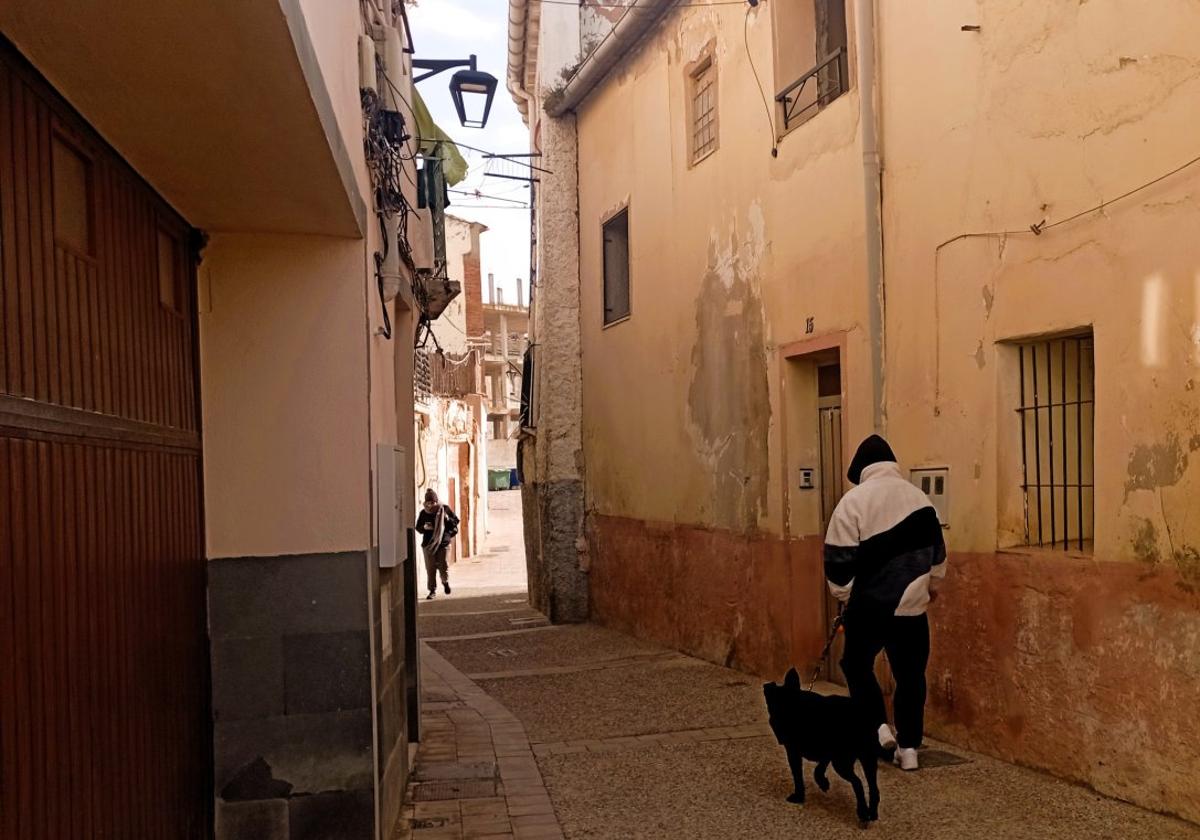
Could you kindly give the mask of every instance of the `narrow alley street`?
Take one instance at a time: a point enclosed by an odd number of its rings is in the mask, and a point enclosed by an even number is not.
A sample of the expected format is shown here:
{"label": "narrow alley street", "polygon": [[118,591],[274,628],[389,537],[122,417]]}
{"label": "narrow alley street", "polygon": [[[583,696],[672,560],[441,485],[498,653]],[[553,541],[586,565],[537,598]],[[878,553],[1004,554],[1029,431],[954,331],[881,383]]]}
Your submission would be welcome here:
{"label": "narrow alley street", "polygon": [[[850,787],[838,779],[824,796],[809,781],[808,804],[801,808],[784,802],[791,786],[783,752],[768,732],[759,679],[660,648],[594,625],[551,626],[526,604],[519,493],[493,493],[488,550],[479,560],[459,563],[451,569],[452,595],[421,603],[424,730],[398,838],[714,838],[859,837]],[[876,836],[942,838],[1198,838],[1200,828],[1142,810],[1048,776],[927,740],[922,772],[909,775],[889,767],[880,773],[881,819],[870,831]]]}

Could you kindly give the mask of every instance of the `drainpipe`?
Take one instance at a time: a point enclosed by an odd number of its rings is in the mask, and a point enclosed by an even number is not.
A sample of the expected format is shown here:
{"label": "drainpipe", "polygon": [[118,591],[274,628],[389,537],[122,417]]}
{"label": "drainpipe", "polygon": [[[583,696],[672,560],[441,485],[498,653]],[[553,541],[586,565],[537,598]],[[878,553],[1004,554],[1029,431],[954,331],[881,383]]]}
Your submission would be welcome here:
{"label": "drainpipe", "polygon": [[864,198],[868,308],[868,327],[871,361],[872,407],[873,428],[880,435],[886,431],[886,411],[884,387],[885,344],[883,335],[885,298],[883,270],[883,248],[880,134],[877,121],[875,0],[856,0],[856,33],[857,71],[860,96],[860,120],[863,155]]}
{"label": "drainpipe", "polygon": [[[526,23],[528,11],[528,0],[509,0],[506,85],[527,126],[531,118],[531,106],[532,94],[524,87]],[[536,119],[536,108],[533,108],[533,118]]]}

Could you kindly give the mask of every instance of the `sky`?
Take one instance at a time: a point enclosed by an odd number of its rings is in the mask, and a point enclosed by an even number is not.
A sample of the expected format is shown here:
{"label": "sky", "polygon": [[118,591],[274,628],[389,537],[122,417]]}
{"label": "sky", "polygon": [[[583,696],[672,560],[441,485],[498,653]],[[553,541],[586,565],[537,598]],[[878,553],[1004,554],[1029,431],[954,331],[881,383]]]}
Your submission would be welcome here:
{"label": "sky", "polygon": [[[465,59],[471,54],[477,55],[477,68],[496,76],[498,84],[489,120],[484,129],[463,128],[460,124],[448,89],[453,69],[420,82],[419,90],[436,123],[458,142],[496,153],[527,153],[529,133],[505,85],[507,48],[507,0],[421,0],[407,10],[417,59]],[[528,200],[529,192],[526,183],[484,176],[487,163],[481,153],[459,146],[470,167],[468,177],[454,189],[480,192],[488,198],[451,193],[448,213],[489,226],[480,241],[485,300],[487,296],[487,275],[494,272],[497,287],[504,289],[504,302],[515,302],[517,277],[527,283],[530,248]]]}

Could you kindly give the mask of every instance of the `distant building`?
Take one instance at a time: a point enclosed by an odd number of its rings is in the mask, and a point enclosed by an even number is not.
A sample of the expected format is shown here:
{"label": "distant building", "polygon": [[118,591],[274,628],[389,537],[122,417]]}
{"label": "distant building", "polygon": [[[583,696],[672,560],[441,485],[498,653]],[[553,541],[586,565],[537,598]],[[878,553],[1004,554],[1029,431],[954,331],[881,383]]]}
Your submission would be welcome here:
{"label": "distant building", "polygon": [[462,293],[453,300],[430,329],[436,342],[417,350],[415,402],[416,463],[414,477],[418,499],[430,488],[460,516],[461,526],[451,551],[450,562],[478,554],[486,543],[490,421],[484,380],[483,325],[484,321],[480,274],[481,254],[480,235],[487,231],[487,226],[447,215],[445,221],[448,278],[462,285]]}
{"label": "distant building", "polygon": [[484,332],[480,344],[484,354],[485,388],[488,398],[489,439],[497,443],[494,450],[508,466],[516,467],[515,448],[521,403],[522,365],[528,343],[529,313],[525,303],[522,282],[518,280],[516,302],[505,302],[503,289],[496,286],[493,275],[489,275],[489,300],[482,305]]}

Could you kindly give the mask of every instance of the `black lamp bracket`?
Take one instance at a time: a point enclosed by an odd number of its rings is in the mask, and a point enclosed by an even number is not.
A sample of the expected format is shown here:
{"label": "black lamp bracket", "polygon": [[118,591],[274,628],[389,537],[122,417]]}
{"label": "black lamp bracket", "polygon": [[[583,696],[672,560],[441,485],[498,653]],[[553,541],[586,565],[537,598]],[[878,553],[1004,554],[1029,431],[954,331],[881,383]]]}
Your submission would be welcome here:
{"label": "black lamp bracket", "polygon": [[472,71],[477,70],[476,64],[477,56],[473,54],[464,60],[449,60],[415,59],[411,62],[414,70],[423,70],[428,71],[414,77],[414,83],[418,83],[430,77],[450,69],[461,67],[467,67]]}

